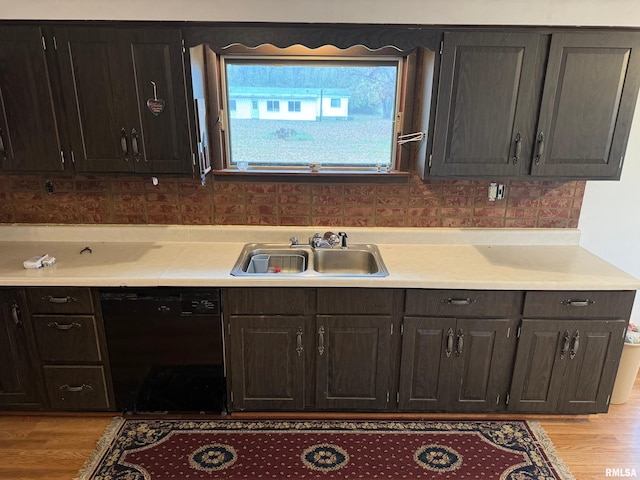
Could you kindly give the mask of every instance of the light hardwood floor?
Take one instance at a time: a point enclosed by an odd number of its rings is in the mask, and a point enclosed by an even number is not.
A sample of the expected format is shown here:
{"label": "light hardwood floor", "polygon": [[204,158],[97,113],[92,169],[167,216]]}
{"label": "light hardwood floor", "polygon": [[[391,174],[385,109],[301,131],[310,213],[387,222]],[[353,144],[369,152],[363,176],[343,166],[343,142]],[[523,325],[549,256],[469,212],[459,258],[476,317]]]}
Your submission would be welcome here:
{"label": "light hardwood floor", "polygon": [[[70,480],[75,476],[95,447],[97,441],[113,417],[109,415],[71,415],[67,416],[6,414],[0,415],[0,480]],[[621,469],[622,473],[627,469],[634,469],[640,479],[640,375],[635,383],[631,398],[624,405],[612,405],[608,414],[578,417],[530,417],[539,421],[553,442],[558,453],[577,480],[598,480],[615,477],[607,476],[607,469]]]}

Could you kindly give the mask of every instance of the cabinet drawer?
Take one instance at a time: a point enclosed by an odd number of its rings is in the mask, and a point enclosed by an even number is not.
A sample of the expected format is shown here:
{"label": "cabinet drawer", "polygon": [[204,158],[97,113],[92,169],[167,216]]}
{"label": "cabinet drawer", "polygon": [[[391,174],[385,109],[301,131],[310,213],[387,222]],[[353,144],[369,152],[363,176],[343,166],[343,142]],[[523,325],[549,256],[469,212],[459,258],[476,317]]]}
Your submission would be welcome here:
{"label": "cabinet drawer", "polygon": [[225,291],[226,296],[224,306],[226,314],[300,314],[306,312],[306,304],[307,290],[300,288],[267,288],[232,288]]}
{"label": "cabinet drawer", "polygon": [[97,362],[101,361],[95,317],[89,316],[35,315],[32,320],[41,361],[70,361]]}
{"label": "cabinet drawer", "polygon": [[41,313],[48,314],[90,314],[94,313],[91,289],[87,288],[51,287],[35,287],[26,289],[29,303],[30,313],[35,314]]}
{"label": "cabinet drawer", "polygon": [[635,295],[634,291],[535,291],[526,293],[524,308],[524,317],[590,318],[629,318]]}
{"label": "cabinet drawer", "polygon": [[391,313],[393,304],[393,290],[389,289],[374,289],[366,288],[362,289],[350,288],[345,289],[329,288],[320,288],[317,293],[317,310],[318,314],[377,314],[382,315]]}
{"label": "cabinet drawer", "polygon": [[405,308],[405,315],[411,315],[448,316],[452,317],[467,316],[509,317],[519,315],[522,307],[523,293],[518,291],[507,291],[455,290],[407,290]]}
{"label": "cabinet drawer", "polygon": [[60,410],[109,410],[109,404],[103,367],[99,366],[44,366],[44,373],[46,389],[51,409]]}

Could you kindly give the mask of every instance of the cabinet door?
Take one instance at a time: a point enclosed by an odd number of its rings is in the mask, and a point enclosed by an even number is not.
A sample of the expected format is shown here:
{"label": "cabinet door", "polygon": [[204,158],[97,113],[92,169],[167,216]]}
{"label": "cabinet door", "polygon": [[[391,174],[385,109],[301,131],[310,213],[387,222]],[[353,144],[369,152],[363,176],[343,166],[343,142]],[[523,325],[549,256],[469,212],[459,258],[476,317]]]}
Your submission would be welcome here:
{"label": "cabinet door", "polygon": [[451,400],[448,406],[450,411],[463,412],[497,411],[504,408],[509,385],[515,344],[515,330],[512,335],[514,321],[503,319],[458,319],[456,327],[456,345],[453,361],[453,371],[450,377],[453,381],[451,388]]}
{"label": "cabinet door", "polygon": [[29,341],[28,326],[24,323],[25,315],[20,306],[20,294],[15,291],[0,291],[0,408],[25,409],[40,409],[38,386],[40,371],[30,353],[32,349]]}
{"label": "cabinet door", "polygon": [[571,331],[571,342],[566,360],[567,366],[558,408],[559,413],[579,414],[584,413],[602,413],[608,410],[610,396],[613,388],[618,365],[624,342],[627,325],[626,320],[601,321],[585,320],[576,323],[575,329]]}
{"label": "cabinet door", "polygon": [[575,323],[571,321],[535,320],[526,319],[522,321],[510,394],[509,410],[514,411],[539,412],[555,412],[562,385],[566,364],[564,360],[568,354],[572,328]]}
{"label": "cabinet door", "polygon": [[304,408],[304,372],[305,368],[304,353],[304,333],[308,318],[303,316],[231,316],[228,321],[230,326],[229,337],[230,383],[233,410],[300,410]]}
{"label": "cabinet door", "polygon": [[389,365],[391,361],[391,316],[370,316],[348,315],[341,316],[320,315],[316,316],[316,352],[316,406],[321,409],[362,410],[382,410],[387,407],[389,391]]}
{"label": "cabinet door", "polygon": [[399,409],[407,411],[434,411],[447,408],[449,401],[448,391],[453,369],[451,360],[455,350],[455,333],[456,321],[452,318],[405,317],[403,321],[403,330],[399,390]]}
{"label": "cabinet door", "polygon": [[129,125],[136,172],[165,173],[189,173],[193,171],[191,154],[190,119],[187,108],[187,94],[183,61],[181,32],[177,29],[155,30],[141,29],[130,33],[127,49],[132,61],[135,83],[126,87],[136,94],[135,103],[131,104],[130,121]]}
{"label": "cabinet door", "polygon": [[53,171],[65,169],[61,157],[61,147],[58,129],[58,124],[54,108],[54,102],[41,31],[38,27],[25,27],[3,26],[0,30],[0,159],[3,170]]}
{"label": "cabinet door", "polygon": [[129,135],[131,129],[126,107],[136,103],[135,85],[130,57],[123,53],[122,42],[113,29],[93,27],[89,28],[59,28],[54,31],[58,46],[57,50],[71,140],[75,169],[81,172],[134,172],[134,162]]}
{"label": "cabinet door", "polygon": [[533,33],[445,33],[442,56],[435,126],[433,154],[430,175],[516,175],[526,172],[527,161],[530,157],[536,116],[536,98],[538,94],[540,70],[538,56],[541,36]]}
{"label": "cabinet door", "polygon": [[636,34],[582,34],[556,34],[552,36],[537,133],[532,175],[619,179],[640,83],[640,36]]}

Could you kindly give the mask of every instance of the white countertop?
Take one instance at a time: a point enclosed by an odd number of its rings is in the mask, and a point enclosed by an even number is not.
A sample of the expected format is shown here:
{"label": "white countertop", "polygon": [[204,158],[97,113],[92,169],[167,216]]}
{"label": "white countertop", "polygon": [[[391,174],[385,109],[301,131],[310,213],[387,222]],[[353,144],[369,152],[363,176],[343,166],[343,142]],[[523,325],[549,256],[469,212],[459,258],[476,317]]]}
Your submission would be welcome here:
{"label": "white countertop", "polygon": [[[0,225],[0,286],[270,286],[428,288],[518,290],[640,290],[640,281],[579,246],[579,231],[571,229],[415,229],[347,228],[350,243],[376,243],[390,275],[376,278],[286,275],[259,276],[231,276],[230,272],[245,243],[288,243],[289,236],[296,236],[303,242],[314,233],[327,231],[325,227],[263,227],[114,226]],[[56,257],[57,263],[53,266],[35,270],[23,269],[22,261],[43,252]],[[87,245],[93,253],[79,253]]]}

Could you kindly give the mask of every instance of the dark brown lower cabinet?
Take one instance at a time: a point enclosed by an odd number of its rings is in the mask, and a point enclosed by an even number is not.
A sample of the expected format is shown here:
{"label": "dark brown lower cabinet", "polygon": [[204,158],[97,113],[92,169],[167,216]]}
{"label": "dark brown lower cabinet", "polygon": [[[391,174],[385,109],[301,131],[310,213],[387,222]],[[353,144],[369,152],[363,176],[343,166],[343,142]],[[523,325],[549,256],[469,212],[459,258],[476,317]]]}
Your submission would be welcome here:
{"label": "dark brown lower cabinet", "polygon": [[622,349],[628,320],[574,320],[524,319],[522,323],[510,395],[509,410],[532,413],[562,413],[575,414],[598,413],[607,411]]}
{"label": "dark brown lower cabinet", "polygon": [[416,317],[404,317],[398,404],[399,410],[408,411],[487,412],[504,410],[515,341],[514,320],[502,319],[468,319]]}
{"label": "dark brown lower cabinet", "polygon": [[316,409],[363,410],[384,410],[389,402],[389,368],[391,357],[391,316],[361,315],[317,315],[315,334],[317,338],[314,355],[316,356]]}
{"label": "dark brown lower cabinet", "polygon": [[40,372],[34,352],[33,339],[28,315],[24,307],[24,300],[22,290],[0,290],[0,409],[22,409],[37,410],[41,408],[41,392],[42,382]]}
{"label": "dark brown lower cabinet", "polygon": [[305,366],[304,337],[309,319],[304,316],[284,316],[272,315],[250,316],[234,316],[228,318],[229,330],[229,363],[231,367],[229,374],[232,410],[300,410],[304,409]]}

